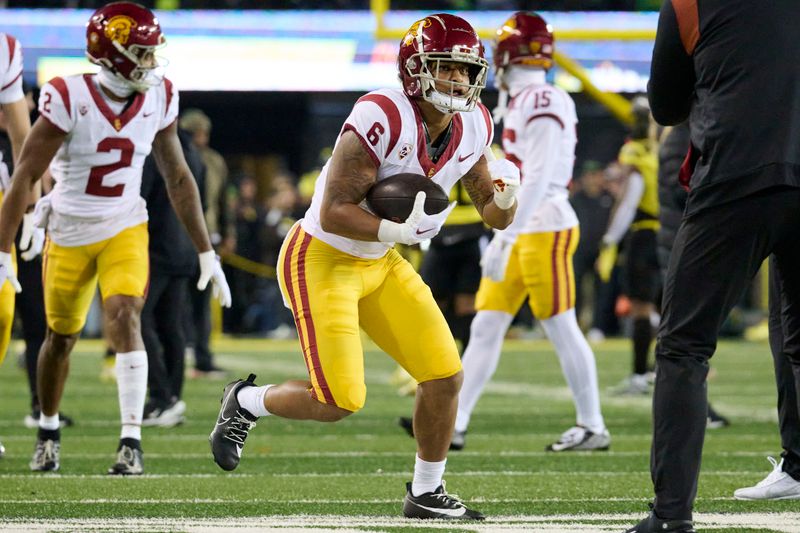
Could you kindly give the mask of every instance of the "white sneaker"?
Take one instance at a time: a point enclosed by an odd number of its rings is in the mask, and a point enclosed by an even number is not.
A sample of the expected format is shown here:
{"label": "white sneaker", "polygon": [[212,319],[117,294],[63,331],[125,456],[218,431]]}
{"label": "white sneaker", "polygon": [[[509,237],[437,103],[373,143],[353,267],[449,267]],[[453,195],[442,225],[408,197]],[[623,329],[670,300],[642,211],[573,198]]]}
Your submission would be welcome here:
{"label": "white sneaker", "polygon": [[638,396],[649,395],[651,391],[651,387],[648,381],[646,374],[631,374],[611,391],[613,395],[620,396]]}
{"label": "white sneaker", "polygon": [[181,399],[164,408],[156,407],[143,415],[142,426],[147,427],[173,427],[177,425],[182,424],[185,420],[184,414],[186,410],[186,404]]}
{"label": "white sneaker", "polygon": [[574,426],[563,433],[558,441],[547,446],[544,450],[556,452],[567,451],[608,450],[611,440],[608,430],[606,429],[599,433],[595,433],[585,427],[579,426]]}
{"label": "white sneaker", "polygon": [[598,328],[592,328],[586,333],[586,338],[589,343],[595,344],[603,342],[605,340],[605,336],[602,330]]}
{"label": "white sneaker", "polygon": [[774,468],[765,478],[754,486],[735,490],[734,497],[741,500],[773,500],[800,499],[800,482],[794,479],[782,470],[783,462],[783,458],[779,463],[772,457],[767,457]]}

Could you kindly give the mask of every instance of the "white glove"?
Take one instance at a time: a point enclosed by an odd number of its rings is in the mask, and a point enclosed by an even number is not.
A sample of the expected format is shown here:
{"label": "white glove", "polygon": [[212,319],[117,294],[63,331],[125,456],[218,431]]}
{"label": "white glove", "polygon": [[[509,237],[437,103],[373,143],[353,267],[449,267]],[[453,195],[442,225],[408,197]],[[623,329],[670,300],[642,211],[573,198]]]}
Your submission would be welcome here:
{"label": "white glove", "polygon": [[0,155],[0,191],[7,191],[10,187],[10,175],[6,163],[2,161],[2,155]]}
{"label": "white glove", "polygon": [[16,293],[20,293],[22,290],[21,286],[17,278],[13,264],[11,254],[7,252],[0,252],[0,289],[7,279]]}
{"label": "white glove", "polygon": [[212,249],[198,254],[200,270],[200,276],[197,285],[197,290],[204,291],[210,280],[212,284],[212,294],[217,299],[223,307],[230,308],[232,301],[231,293],[219,258]]}
{"label": "white glove", "polygon": [[23,216],[22,229],[20,239],[19,247],[22,251],[21,256],[23,260],[30,261],[40,254],[43,249],[45,238],[45,229],[37,226],[35,222],[35,215],[32,213],[27,213]]}
{"label": "white glove", "polygon": [[520,185],[520,173],[519,168],[510,161],[506,159],[501,159],[487,163],[494,187],[494,201],[501,209],[506,210],[511,208],[515,201],[515,197]]}
{"label": "white glove", "polygon": [[394,242],[411,245],[433,238],[439,231],[457,202],[452,202],[449,206],[439,213],[432,215],[425,214],[424,207],[426,193],[421,191],[417,193],[412,211],[404,223],[398,223],[385,219],[381,220],[378,233],[378,240],[382,242]]}
{"label": "white glove", "polygon": [[482,255],[480,262],[483,277],[487,277],[496,282],[503,281],[510,257],[514,242],[514,239],[500,233],[496,233]]}

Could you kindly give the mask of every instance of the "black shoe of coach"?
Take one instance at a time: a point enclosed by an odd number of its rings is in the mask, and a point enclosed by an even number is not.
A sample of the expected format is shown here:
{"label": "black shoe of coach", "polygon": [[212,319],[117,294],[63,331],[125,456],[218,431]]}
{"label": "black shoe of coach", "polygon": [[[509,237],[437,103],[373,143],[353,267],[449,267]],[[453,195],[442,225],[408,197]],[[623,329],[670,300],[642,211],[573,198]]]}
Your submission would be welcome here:
{"label": "black shoe of coach", "polygon": [[658,517],[653,509],[651,503],[651,511],[648,517],[647,517],[632,528],[626,530],[625,533],[696,533],[692,520],[674,520],[662,519]]}

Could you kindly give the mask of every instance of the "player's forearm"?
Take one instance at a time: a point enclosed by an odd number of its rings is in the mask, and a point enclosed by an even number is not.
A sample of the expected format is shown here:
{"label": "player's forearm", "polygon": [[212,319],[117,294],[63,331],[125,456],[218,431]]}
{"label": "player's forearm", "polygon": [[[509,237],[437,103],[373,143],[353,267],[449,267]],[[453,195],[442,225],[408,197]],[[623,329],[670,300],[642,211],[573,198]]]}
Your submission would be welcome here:
{"label": "player's forearm", "polygon": [[195,182],[190,174],[176,181],[172,186],[168,186],[168,192],[171,203],[179,219],[187,231],[192,242],[198,253],[206,252],[212,249],[201,205],[199,193]]}
{"label": "player's forearm", "polygon": [[484,205],[481,214],[483,221],[490,226],[495,229],[501,230],[506,228],[511,224],[514,219],[515,213],[517,209],[517,201],[508,209],[501,209],[493,200]]}
{"label": "player's forearm", "polygon": [[359,205],[347,202],[336,202],[323,207],[320,214],[322,230],[344,237],[365,241],[378,241],[378,231],[381,219],[362,209]]}

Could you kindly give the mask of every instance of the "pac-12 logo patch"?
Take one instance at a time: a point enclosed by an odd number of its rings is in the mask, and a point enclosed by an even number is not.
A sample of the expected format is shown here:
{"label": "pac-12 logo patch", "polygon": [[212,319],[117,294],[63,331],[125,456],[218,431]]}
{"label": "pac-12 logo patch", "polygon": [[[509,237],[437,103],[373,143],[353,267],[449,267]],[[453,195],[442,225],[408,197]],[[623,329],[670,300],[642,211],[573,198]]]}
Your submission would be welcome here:
{"label": "pac-12 logo patch", "polygon": [[412,153],[413,149],[412,145],[408,143],[404,143],[400,150],[399,151],[398,156],[399,154],[399,159],[403,159]]}

